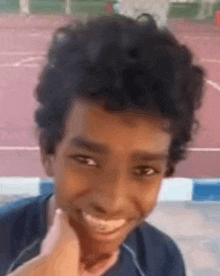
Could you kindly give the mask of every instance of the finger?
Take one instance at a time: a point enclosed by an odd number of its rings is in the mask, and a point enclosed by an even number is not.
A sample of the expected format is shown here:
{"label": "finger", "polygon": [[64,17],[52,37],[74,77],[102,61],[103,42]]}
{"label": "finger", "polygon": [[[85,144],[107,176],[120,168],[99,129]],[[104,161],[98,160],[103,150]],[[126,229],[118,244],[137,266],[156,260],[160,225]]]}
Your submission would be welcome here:
{"label": "finger", "polygon": [[60,208],[59,207],[56,211],[56,215],[55,215],[57,219],[57,222],[61,222],[61,221],[65,223],[70,226],[69,224],[69,220],[68,216],[65,211],[64,211]]}
{"label": "finger", "polygon": [[45,255],[49,255],[50,254],[55,250],[55,246],[57,245],[58,239],[61,237],[58,237],[62,234],[60,233],[62,229],[60,223],[61,225],[61,220],[60,215],[61,217],[61,212],[57,209],[54,215],[53,223],[49,229],[46,236],[41,245],[41,254]]}
{"label": "finger", "polygon": [[72,249],[68,252],[73,252],[77,259],[79,259],[80,251],[80,245],[78,236],[74,228],[70,225],[69,218],[67,214],[64,210],[60,208],[56,210],[56,215],[57,215],[55,224],[56,223],[57,223],[56,227],[57,231],[56,233],[60,239],[60,241],[59,243],[66,247]]}
{"label": "finger", "polygon": [[62,209],[57,209],[55,213],[54,225],[52,227],[51,232],[48,239],[48,248],[43,252],[49,252],[50,265],[54,268],[53,269],[58,271],[61,273],[58,275],[64,275],[64,271],[66,275],[78,275],[79,266],[80,252],[80,248],[78,238],[74,229],[70,226],[68,216]]}
{"label": "finger", "polygon": [[74,229],[70,226],[67,215],[64,211],[59,208],[59,209],[56,210],[53,224],[49,230],[45,238],[42,243],[41,248],[41,253],[45,255],[49,255],[56,251],[61,247],[63,248],[64,246],[70,248],[71,246],[75,250],[79,251],[79,241],[76,233]]}
{"label": "finger", "polygon": [[67,213],[60,208],[56,210],[56,215],[55,224],[58,232],[63,235],[67,235],[68,238],[70,238],[70,237],[75,240],[79,240],[78,239],[75,229],[72,227],[71,227]]}

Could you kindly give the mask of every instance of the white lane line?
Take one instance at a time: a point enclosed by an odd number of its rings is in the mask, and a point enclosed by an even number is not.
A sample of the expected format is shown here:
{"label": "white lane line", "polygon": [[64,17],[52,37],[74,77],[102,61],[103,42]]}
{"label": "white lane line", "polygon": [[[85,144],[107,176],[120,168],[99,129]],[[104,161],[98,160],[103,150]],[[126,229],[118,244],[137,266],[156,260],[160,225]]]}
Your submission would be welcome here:
{"label": "white lane line", "polygon": [[13,64],[13,66],[18,66],[23,65],[23,63],[30,61],[31,61],[35,60],[33,61],[37,60],[42,59],[40,60],[45,59],[41,56],[37,57],[33,57],[25,59],[23,59],[18,62]]}
{"label": "white lane line", "polygon": [[[41,33],[34,33],[27,35],[31,37],[38,38],[51,39],[50,35],[51,36],[50,34],[46,35],[42,35]],[[25,36],[24,34],[23,36]]]}
{"label": "white lane line", "polygon": [[[7,150],[32,150],[30,151],[36,150],[40,150],[40,148],[38,147],[8,147],[0,146],[0,150],[2,151]],[[205,152],[220,152],[220,148],[189,148],[188,150],[190,151]]]}
{"label": "white lane line", "polygon": [[12,151],[19,150],[31,150],[31,151],[35,150],[39,150],[39,147],[0,147],[1,152],[2,151],[7,150],[14,150]]}
{"label": "white lane line", "polygon": [[201,61],[209,62],[214,63],[220,63],[220,60],[212,59],[206,59],[202,58]]}
{"label": "white lane line", "polygon": [[[197,36],[191,35],[185,35],[183,36],[180,34],[177,35],[184,37],[182,38],[191,38],[200,39],[204,39],[208,40],[212,38],[214,37],[212,36],[205,36],[201,35]],[[220,39],[220,37],[215,37],[215,41],[216,40]]]}
{"label": "white lane line", "polygon": [[219,91],[220,91],[220,85],[210,80],[206,80],[206,82],[212,86]]}
{"label": "white lane line", "polygon": [[220,148],[190,148],[187,150],[191,151],[204,152],[220,152]]}
{"label": "white lane line", "polygon": [[20,67],[18,68],[23,67],[29,67],[27,68],[32,67],[38,67],[41,65],[37,64],[23,64],[19,65],[7,64],[1,65],[0,63],[0,68],[16,68]]}
{"label": "white lane line", "polygon": [[0,55],[44,55],[47,53],[43,52],[0,52]]}

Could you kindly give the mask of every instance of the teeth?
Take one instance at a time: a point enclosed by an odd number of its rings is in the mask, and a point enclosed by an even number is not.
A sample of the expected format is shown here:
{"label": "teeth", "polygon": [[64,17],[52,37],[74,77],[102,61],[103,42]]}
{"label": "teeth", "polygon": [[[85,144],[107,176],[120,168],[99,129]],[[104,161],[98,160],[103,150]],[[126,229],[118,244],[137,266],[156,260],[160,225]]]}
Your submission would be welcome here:
{"label": "teeth", "polygon": [[111,232],[118,228],[120,228],[126,221],[127,220],[123,219],[116,221],[106,221],[95,218],[88,214],[85,214],[84,212],[84,216],[87,221],[92,227],[96,228],[100,231],[105,232]]}

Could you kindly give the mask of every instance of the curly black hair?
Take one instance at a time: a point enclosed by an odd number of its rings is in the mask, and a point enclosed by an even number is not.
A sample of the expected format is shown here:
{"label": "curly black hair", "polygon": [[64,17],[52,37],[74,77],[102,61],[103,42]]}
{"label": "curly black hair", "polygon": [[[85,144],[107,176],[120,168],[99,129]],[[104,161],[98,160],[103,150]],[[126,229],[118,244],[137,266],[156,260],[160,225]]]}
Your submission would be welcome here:
{"label": "curly black hair", "polygon": [[79,20],[57,29],[54,34],[49,49],[46,62],[39,77],[39,81],[35,90],[35,96],[40,105],[35,112],[36,131],[39,141],[40,147],[44,149],[47,154],[53,154],[56,144],[62,140],[65,121],[67,115],[74,101],[78,97],[97,101],[102,100],[108,112],[123,111],[131,108],[149,113],[149,106],[155,106],[150,112],[170,121],[172,136],[166,177],[174,175],[176,164],[187,157],[187,149],[194,135],[194,130],[199,128],[199,123],[195,116],[196,110],[200,108],[204,92],[205,72],[204,68],[192,63],[193,55],[187,46],[181,44],[167,28],[159,29],[154,21],[141,22],[122,15],[111,15],[88,20],[84,23]]}

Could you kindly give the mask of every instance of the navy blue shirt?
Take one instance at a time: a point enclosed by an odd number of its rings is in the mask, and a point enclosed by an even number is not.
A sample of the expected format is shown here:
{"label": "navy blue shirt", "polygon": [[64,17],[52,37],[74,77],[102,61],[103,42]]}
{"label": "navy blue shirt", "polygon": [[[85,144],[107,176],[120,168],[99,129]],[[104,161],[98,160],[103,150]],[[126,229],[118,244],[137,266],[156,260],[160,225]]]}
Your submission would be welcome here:
{"label": "navy blue shirt", "polygon": [[[40,254],[40,246],[47,233],[46,206],[49,199],[53,194],[23,199],[0,208],[0,276],[10,273],[26,262]],[[186,276],[183,258],[177,246],[172,239],[162,232],[145,221],[143,224],[129,235],[126,240],[121,246],[119,259],[116,264],[105,273],[104,276],[119,276],[123,275],[140,276]]]}

